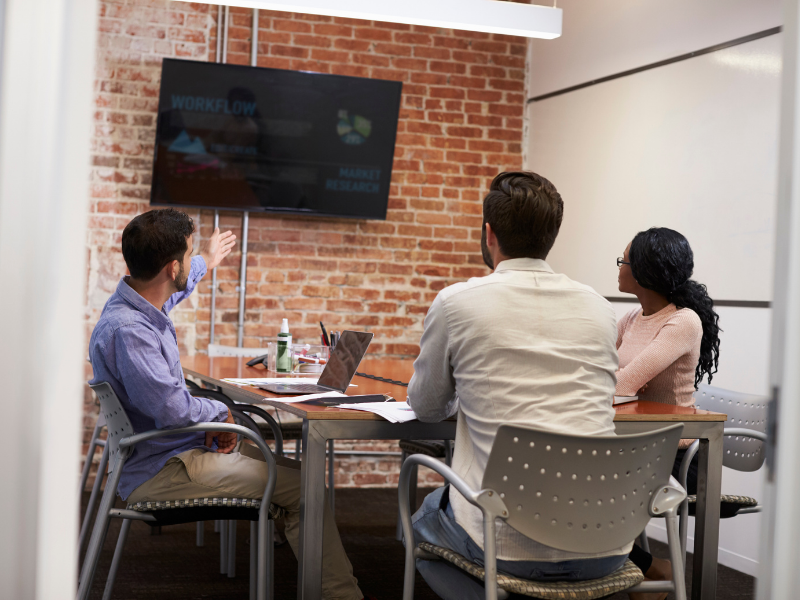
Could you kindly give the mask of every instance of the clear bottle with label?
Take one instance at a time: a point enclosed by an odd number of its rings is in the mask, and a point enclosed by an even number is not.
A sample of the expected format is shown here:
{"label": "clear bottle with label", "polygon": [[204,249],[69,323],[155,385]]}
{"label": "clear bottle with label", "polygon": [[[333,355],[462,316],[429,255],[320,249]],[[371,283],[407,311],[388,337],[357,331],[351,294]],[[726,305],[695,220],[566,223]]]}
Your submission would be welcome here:
{"label": "clear bottle with label", "polygon": [[284,318],[282,321],[281,330],[277,337],[276,371],[279,373],[291,373],[292,367],[292,337],[289,331],[288,319]]}

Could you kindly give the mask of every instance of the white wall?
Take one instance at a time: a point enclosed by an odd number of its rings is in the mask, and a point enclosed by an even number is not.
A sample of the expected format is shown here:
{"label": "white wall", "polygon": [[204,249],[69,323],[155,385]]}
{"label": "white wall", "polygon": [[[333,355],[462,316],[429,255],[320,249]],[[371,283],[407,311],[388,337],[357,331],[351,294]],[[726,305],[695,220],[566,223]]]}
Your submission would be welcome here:
{"label": "white wall", "polygon": [[[533,97],[718,44],[781,25],[781,2],[776,0],[677,0],[667,3],[654,0],[561,0],[558,5],[564,9],[564,32],[561,38],[552,41],[532,40],[529,51],[528,96]],[[722,332],[720,371],[714,376],[713,385],[754,394],[767,394],[771,311],[766,309],[719,307]],[[719,563],[756,576],[761,515],[744,515],[721,523]],[[572,164],[574,149],[536,145],[544,142],[536,137],[536,130],[548,124],[530,121],[534,112],[528,108],[528,143],[525,167],[532,168],[531,157],[551,152],[550,163]],[[723,493],[744,494],[759,498],[762,494],[762,473],[738,473],[725,469],[723,475]],[[636,230],[655,225],[651,220],[660,213],[643,198],[637,218],[641,223]],[[593,218],[589,212],[565,210],[565,219],[580,221],[579,226],[586,227]],[[681,99],[693,91],[676,86],[665,88],[665,92]],[[663,529],[655,522],[647,531],[653,538],[666,539]],[[774,152],[760,170],[769,169],[773,177],[777,170]],[[636,305],[616,302],[614,308],[620,316]],[[596,146],[595,132],[587,128],[584,134],[586,143]],[[774,211],[775,185],[768,192],[769,211]],[[615,197],[609,193],[604,209],[614,211]],[[680,148],[669,148],[667,154],[673,157],[680,154]],[[747,276],[746,272],[732,272],[727,278]],[[650,78],[660,75],[657,69],[647,72]],[[697,211],[708,210],[697,199]],[[771,106],[777,106],[779,99],[770,97]],[[567,94],[544,102],[569,98]],[[602,160],[613,161],[613,156],[603,156]],[[570,177],[579,178],[582,174],[576,171]],[[589,254],[593,248],[580,246]],[[757,299],[732,297],[727,300]],[[627,85],[636,84],[633,75]],[[596,118],[602,119],[603,115],[595,111]],[[672,166],[664,163],[665,172]],[[719,69],[729,68],[720,63]]]}
{"label": "white wall", "polygon": [[563,32],[561,37],[550,41],[534,40],[530,47],[529,97],[534,97],[701,49],[781,25],[781,0],[618,0],[560,0],[558,4],[563,10]]}
{"label": "white wall", "polygon": [[686,235],[695,254],[695,278],[707,285],[712,297],[719,300],[770,301],[772,292],[772,257],[774,246],[782,34],[777,34],[528,104],[530,143],[527,159],[531,169],[548,177],[560,191],[565,203],[565,219],[548,261],[554,269],[589,285],[605,296],[618,296],[616,259],[636,233],[651,226],[669,227]]}

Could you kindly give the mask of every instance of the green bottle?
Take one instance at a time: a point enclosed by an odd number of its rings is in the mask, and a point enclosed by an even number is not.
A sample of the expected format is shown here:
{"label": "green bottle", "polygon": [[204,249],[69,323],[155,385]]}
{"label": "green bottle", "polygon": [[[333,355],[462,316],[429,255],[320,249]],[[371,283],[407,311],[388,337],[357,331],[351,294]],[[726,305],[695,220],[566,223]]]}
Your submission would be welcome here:
{"label": "green bottle", "polygon": [[283,318],[280,333],[278,334],[276,362],[276,369],[278,373],[291,373],[292,367],[292,355],[291,350],[292,338],[289,330],[288,319]]}

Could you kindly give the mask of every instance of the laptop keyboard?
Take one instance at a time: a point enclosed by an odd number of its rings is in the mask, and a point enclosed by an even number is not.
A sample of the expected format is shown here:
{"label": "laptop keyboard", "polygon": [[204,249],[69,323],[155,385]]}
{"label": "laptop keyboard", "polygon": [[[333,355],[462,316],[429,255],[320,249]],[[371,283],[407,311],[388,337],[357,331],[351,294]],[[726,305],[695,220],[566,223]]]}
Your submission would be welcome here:
{"label": "laptop keyboard", "polygon": [[325,388],[323,388],[317,385],[309,384],[288,384],[284,386],[287,389],[301,393],[314,393],[330,391]]}

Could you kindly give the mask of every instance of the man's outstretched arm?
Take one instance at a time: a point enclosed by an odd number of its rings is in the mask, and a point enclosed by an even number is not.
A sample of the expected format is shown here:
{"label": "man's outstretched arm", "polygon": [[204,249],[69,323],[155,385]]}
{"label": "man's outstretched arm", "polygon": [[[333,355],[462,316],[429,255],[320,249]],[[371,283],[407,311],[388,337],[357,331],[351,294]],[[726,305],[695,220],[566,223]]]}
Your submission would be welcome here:
{"label": "man's outstretched arm", "polygon": [[192,258],[190,272],[187,279],[187,285],[185,289],[172,295],[163,306],[163,310],[168,313],[179,303],[191,295],[197,284],[208,271],[214,269],[233,249],[236,237],[232,232],[228,231],[221,233],[217,227],[211,237],[201,245],[199,254]]}

